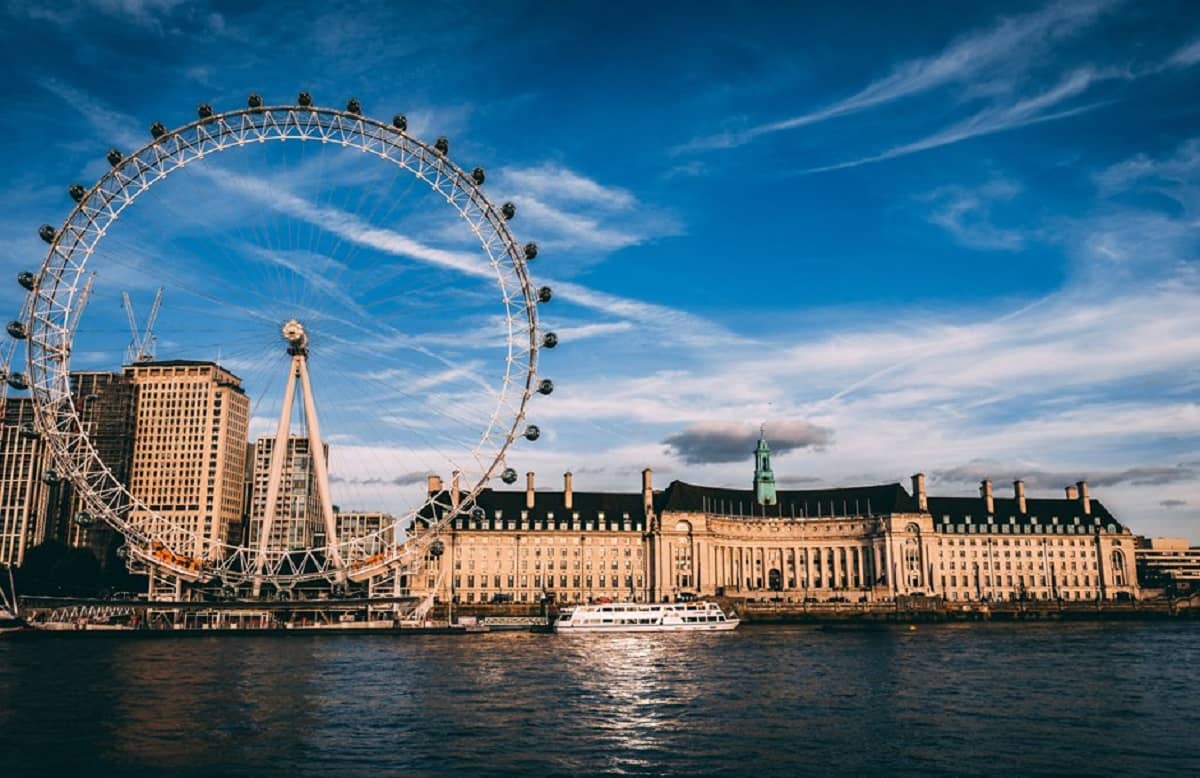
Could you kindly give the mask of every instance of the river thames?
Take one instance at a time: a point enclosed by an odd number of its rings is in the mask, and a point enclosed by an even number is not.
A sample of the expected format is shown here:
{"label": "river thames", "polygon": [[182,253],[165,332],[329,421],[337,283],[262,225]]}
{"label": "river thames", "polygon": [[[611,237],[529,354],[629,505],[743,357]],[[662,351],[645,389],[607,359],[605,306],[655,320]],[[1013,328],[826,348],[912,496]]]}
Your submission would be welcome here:
{"label": "river thames", "polygon": [[624,773],[659,774],[951,773],[1200,774],[1200,623],[1186,623],[927,626],[866,631],[825,631],[812,627],[745,625],[734,633],[561,636],[503,633],[461,637],[319,636],[128,639],[71,636],[0,641],[0,775],[155,773],[177,775],[559,774]]}

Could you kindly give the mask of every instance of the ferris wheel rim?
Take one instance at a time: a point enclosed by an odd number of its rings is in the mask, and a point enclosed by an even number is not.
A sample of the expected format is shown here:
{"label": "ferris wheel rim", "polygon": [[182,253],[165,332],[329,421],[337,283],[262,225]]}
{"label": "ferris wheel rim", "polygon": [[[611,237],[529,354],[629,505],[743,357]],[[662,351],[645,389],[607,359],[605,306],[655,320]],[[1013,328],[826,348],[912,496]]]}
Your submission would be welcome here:
{"label": "ferris wheel rim", "polygon": [[[539,349],[536,295],[525,263],[529,248],[520,248],[503,215],[482,191],[482,183],[456,165],[445,151],[408,134],[407,130],[351,111],[312,105],[281,104],[210,113],[170,131],[155,124],[152,140],[126,156],[110,154],[111,168],[84,192],[52,238],[28,299],[29,336],[26,358],[38,431],[49,440],[53,457],[80,492],[87,507],[124,536],[134,557],[182,576],[219,578],[223,583],[245,583],[255,579],[254,566],[246,561],[254,550],[222,541],[204,540],[205,547],[222,552],[201,560],[159,554],[165,545],[152,533],[132,524],[113,504],[112,498],[125,495],[127,506],[143,505],[101,460],[69,395],[70,353],[80,310],[74,308],[74,298],[88,262],[112,222],[139,197],[170,174],[213,153],[247,145],[250,140],[314,140],[369,151],[414,175],[443,195],[465,221],[471,209],[490,226],[498,246],[483,238],[478,221],[472,225],[500,285],[506,311],[507,357],[496,406],[472,455],[480,466],[480,478],[448,504],[431,495],[424,505],[395,517],[394,527],[407,520],[414,529],[424,520],[424,529],[384,555],[366,555],[365,548],[377,548],[386,528],[342,543],[360,546],[358,576],[369,576],[421,558],[439,529],[471,503],[497,472],[517,437],[535,387]],[[262,580],[291,584],[346,573],[328,567],[329,548],[285,549]],[[503,261],[508,261],[523,304],[514,317]],[[72,273],[65,305],[56,298],[67,274]],[[495,451],[479,459],[479,448],[491,440]],[[68,437],[80,447],[76,454],[66,452]],[[513,420],[493,433],[501,417]],[[79,250],[84,258],[69,268]],[[237,143],[218,142],[238,135]],[[449,182],[450,194],[440,187]]]}

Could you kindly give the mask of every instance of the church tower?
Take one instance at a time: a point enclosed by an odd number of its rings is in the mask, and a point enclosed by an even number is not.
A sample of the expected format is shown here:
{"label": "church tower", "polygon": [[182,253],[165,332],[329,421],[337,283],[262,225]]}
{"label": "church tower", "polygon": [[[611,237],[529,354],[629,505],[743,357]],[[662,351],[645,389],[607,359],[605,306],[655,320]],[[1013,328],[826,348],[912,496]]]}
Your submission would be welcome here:
{"label": "church tower", "polygon": [[777,501],[774,476],[770,463],[770,450],[765,438],[765,425],[762,426],[755,451],[755,461],[754,490],[756,502],[761,505],[776,505]]}

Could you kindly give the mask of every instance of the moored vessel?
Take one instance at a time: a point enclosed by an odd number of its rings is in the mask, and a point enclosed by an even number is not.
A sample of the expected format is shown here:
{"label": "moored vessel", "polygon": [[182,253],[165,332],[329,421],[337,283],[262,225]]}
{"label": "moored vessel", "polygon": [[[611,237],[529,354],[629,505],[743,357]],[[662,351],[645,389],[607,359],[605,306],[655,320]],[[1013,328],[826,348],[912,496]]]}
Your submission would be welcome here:
{"label": "moored vessel", "polygon": [[735,616],[727,615],[716,602],[701,601],[686,603],[612,603],[579,605],[564,609],[553,625],[553,631],[561,633],[590,632],[710,631],[727,631],[735,629],[741,621]]}

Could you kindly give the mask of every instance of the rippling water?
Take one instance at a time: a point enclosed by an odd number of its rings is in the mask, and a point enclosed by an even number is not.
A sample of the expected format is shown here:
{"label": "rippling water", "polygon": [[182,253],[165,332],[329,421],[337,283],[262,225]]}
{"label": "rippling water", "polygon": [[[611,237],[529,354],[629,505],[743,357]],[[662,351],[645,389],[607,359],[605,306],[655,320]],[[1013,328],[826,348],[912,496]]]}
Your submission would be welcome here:
{"label": "rippling water", "polygon": [[134,640],[62,637],[0,641],[0,774],[89,775],[135,772],[205,775],[520,773],[927,773],[1200,773],[1200,624],[1006,625],[922,626],[919,630],[823,631],[810,627],[744,626],[733,634],[562,636],[498,633],[468,637],[308,636]]}

